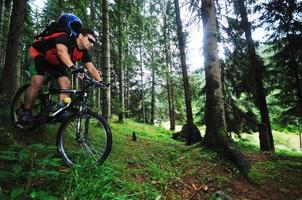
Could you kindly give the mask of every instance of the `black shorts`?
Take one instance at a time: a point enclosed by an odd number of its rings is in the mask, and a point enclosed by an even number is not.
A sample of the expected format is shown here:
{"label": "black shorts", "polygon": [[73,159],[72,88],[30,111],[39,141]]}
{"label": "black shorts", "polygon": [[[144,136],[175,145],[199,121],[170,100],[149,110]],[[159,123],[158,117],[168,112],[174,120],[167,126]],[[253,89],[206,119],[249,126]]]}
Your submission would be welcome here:
{"label": "black shorts", "polygon": [[50,63],[41,56],[37,55],[34,59],[34,61],[31,57],[29,68],[30,73],[31,77],[35,75],[40,75],[45,76],[46,71],[48,73],[49,73],[57,79],[58,78],[63,76],[67,76],[67,68],[63,65],[54,65]]}

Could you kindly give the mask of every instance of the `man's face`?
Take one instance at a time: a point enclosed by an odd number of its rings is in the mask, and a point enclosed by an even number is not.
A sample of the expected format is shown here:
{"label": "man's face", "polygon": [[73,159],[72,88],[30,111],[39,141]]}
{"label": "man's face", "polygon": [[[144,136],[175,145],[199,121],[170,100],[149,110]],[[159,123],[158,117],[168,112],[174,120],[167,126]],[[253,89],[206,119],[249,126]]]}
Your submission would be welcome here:
{"label": "man's face", "polygon": [[87,34],[89,35],[83,36],[81,40],[84,48],[90,50],[94,45],[96,41],[95,37],[90,34]]}

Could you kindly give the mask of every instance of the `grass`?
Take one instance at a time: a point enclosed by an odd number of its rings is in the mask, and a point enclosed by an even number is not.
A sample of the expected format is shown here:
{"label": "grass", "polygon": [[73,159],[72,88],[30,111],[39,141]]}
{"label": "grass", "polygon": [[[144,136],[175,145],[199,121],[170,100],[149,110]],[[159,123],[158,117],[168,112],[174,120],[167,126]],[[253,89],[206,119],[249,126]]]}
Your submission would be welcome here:
{"label": "grass", "polygon": [[[56,157],[54,144],[57,126],[51,125],[37,133],[26,135],[18,134],[6,128],[4,134],[5,141],[0,141],[0,199],[17,199],[23,197],[30,199],[103,199],[113,200],[132,199],[188,199],[194,195],[202,199],[222,199],[220,191],[223,190],[226,195],[241,195],[234,193],[239,189],[233,188],[233,182],[239,181],[242,187],[249,187],[233,165],[220,159],[215,152],[209,151],[198,145],[186,146],[182,143],[171,139],[171,132],[163,128],[137,123],[128,119],[124,124],[118,123],[113,119],[110,124],[113,136],[112,152],[103,166],[83,166],[72,169],[62,166],[62,160]],[[251,173],[249,175],[254,182],[268,186],[272,181],[279,185],[286,184],[294,180],[296,173],[301,174],[302,162],[298,158],[299,154],[289,148],[286,152],[278,153],[275,159],[266,159],[253,161]],[[235,144],[248,155],[258,154],[258,148],[251,137]],[[296,156],[291,159],[282,159],[278,156],[288,156],[288,152]],[[133,131],[137,137],[137,141],[132,140]],[[302,186],[301,181],[295,181],[297,187]],[[199,197],[196,191],[204,192]],[[242,191],[243,198],[247,193]]]}
{"label": "grass", "polygon": [[[302,152],[300,147],[299,136],[297,133],[286,133],[277,131],[273,131],[274,145],[275,143],[275,150],[277,154],[282,154],[296,156],[302,156]],[[255,152],[259,151],[259,137],[258,133],[253,133],[255,134],[242,134],[242,139],[234,139],[239,143],[238,145],[245,150]],[[242,144],[244,145],[239,145]]]}

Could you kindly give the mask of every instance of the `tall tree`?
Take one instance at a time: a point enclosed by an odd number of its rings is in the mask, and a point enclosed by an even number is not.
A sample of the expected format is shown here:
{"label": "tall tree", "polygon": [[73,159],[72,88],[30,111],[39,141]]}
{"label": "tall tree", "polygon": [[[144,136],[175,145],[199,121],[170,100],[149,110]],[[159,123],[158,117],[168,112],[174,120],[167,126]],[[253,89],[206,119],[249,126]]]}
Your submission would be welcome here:
{"label": "tall tree", "polygon": [[264,69],[264,66],[259,57],[257,56],[255,48],[255,44],[252,38],[251,26],[248,19],[246,8],[244,4],[244,0],[238,0],[239,11],[241,16],[242,24],[243,29],[245,33],[247,47],[251,70],[253,72],[256,97],[256,103],[259,109],[261,117],[261,123],[259,128],[260,136],[260,146],[261,150],[266,151],[274,151],[274,143],[269,115],[266,99],[265,91],[262,80],[264,79],[262,73]]}
{"label": "tall tree", "polygon": [[173,96],[173,88],[172,90],[173,84],[172,86],[171,82],[170,63],[170,56],[171,58],[170,51],[170,47],[168,39],[169,39],[168,34],[167,14],[169,11],[169,2],[168,0],[168,5],[166,6],[166,10],[163,11],[163,24],[164,22],[163,29],[164,51],[165,55],[165,68],[166,84],[167,94],[168,104],[168,108],[170,124],[170,130],[175,130],[175,114]]}
{"label": "tall tree", "polygon": [[151,57],[152,60],[151,63],[152,68],[151,73],[151,111],[150,116],[151,114],[150,120],[150,124],[153,125],[154,125],[155,119],[155,106],[156,102],[155,95],[155,69],[154,60],[153,56],[154,56],[153,50],[152,48]]}
{"label": "tall tree", "polygon": [[250,165],[241,152],[233,147],[226,133],[226,126],[224,104],[224,98],[222,90],[221,75],[219,60],[218,56],[217,41],[217,30],[216,21],[215,4],[214,0],[202,0],[202,5],[201,9],[204,33],[203,45],[205,70],[206,76],[206,108],[205,113],[206,129],[206,133],[204,137],[203,144],[208,147],[214,150],[227,157],[235,163],[243,174],[247,175],[250,169]]}
{"label": "tall tree", "polygon": [[155,91],[156,83],[156,71],[157,73],[156,66],[156,60],[155,55],[156,55],[155,51],[156,47],[156,36],[158,33],[156,29],[158,22],[156,15],[157,10],[155,6],[159,4],[158,2],[150,1],[149,8],[150,17],[146,24],[146,28],[147,42],[146,49],[148,50],[149,54],[150,55],[148,60],[149,62],[147,65],[151,66],[151,94],[151,100],[150,105],[151,103],[150,114],[150,124],[154,125],[155,121],[156,100],[156,89]]}
{"label": "tall tree", "polygon": [[279,114],[277,123],[287,126],[288,124],[292,123],[302,115],[302,46],[302,34],[301,36],[302,25],[301,18],[302,2],[295,0],[277,0],[275,1],[269,1],[261,4],[256,8],[260,8],[262,15],[260,19],[262,23],[267,31],[268,40],[267,41],[267,48],[265,52],[269,54],[269,82],[274,92],[274,96],[277,100],[276,107],[282,108],[282,112],[277,113]]}
{"label": "tall tree", "polygon": [[188,76],[186,61],[185,44],[185,39],[183,34],[181,17],[180,14],[179,2],[178,0],[174,0],[175,9],[176,17],[177,30],[178,42],[180,52],[181,70],[182,68],[183,84],[185,97],[186,113],[186,122],[187,124],[183,127],[182,131],[185,136],[186,140],[186,143],[189,144],[195,143],[201,141],[202,138],[198,129],[194,124],[193,119],[192,107],[191,102],[191,96],[189,83]]}
{"label": "tall tree", "polygon": [[6,50],[5,64],[4,67],[1,80],[0,83],[0,93],[1,95],[5,95],[12,96],[16,90],[17,84],[17,64],[19,48],[19,44],[21,37],[21,33],[23,24],[25,19],[26,5],[26,0],[14,0],[13,3],[13,7],[11,15],[9,30],[8,39]]}
{"label": "tall tree", "polygon": [[[3,16],[4,0],[0,0],[0,48],[1,46],[2,42],[2,38],[3,32],[2,34],[3,29],[2,31]],[[1,69],[1,64],[0,67]]]}
{"label": "tall tree", "polygon": [[145,104],[145,97],[144,80],[144,71],[143,64],[144,66],[143,61],[144,63],[143,58],[143,49],[142,38],[142,34],[140,31],[139,36],[140,44],[139,48],[140,62],[140,66],[141,80],[140,82],[141,86],[141,106],[142,118],[142,122],[145,123],[146,121]]}
{"label": "tall tree", "polygon": [[119,122],[124,122],[125,114],[125,107],[124,88],[124,54],[123,47],[124,49],[123,42],[123,36],[124,38],[123,31],[123,21],[122,16],[123,18],[122,7],[122,0],[117,0],[117,7],[118,29],[118,61],[119,67],[118,65],[119,71],[118,75],[119,83],[119,102],[120,106],[119,115]]}
{"label": "tall tree", "polygon": [[[102,51],[103,60],[102,58],[103,64],[103,80],[108,83],[110,83],[110,51],[109,32],[109,25],[108,0],[102,0],[102,23],[103,27],[102,32],[102,37],[103,53]],[[111,108],[111,92],[110,87],[103,92],[103,101],[102,112],[103,116],[107,119],[110,117],[111,111],[110,106]]]}

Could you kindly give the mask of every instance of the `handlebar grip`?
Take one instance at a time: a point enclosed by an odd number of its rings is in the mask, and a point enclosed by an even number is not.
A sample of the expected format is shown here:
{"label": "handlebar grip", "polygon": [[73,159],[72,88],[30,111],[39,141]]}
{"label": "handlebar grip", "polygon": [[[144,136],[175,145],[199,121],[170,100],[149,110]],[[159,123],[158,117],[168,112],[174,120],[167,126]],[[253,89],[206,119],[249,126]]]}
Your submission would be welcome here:
{"label": "handlebar grip", "polygon": [[110,85],[110,83],[101,82],[97,82],[97,84],[99,87],[108,88]]}

